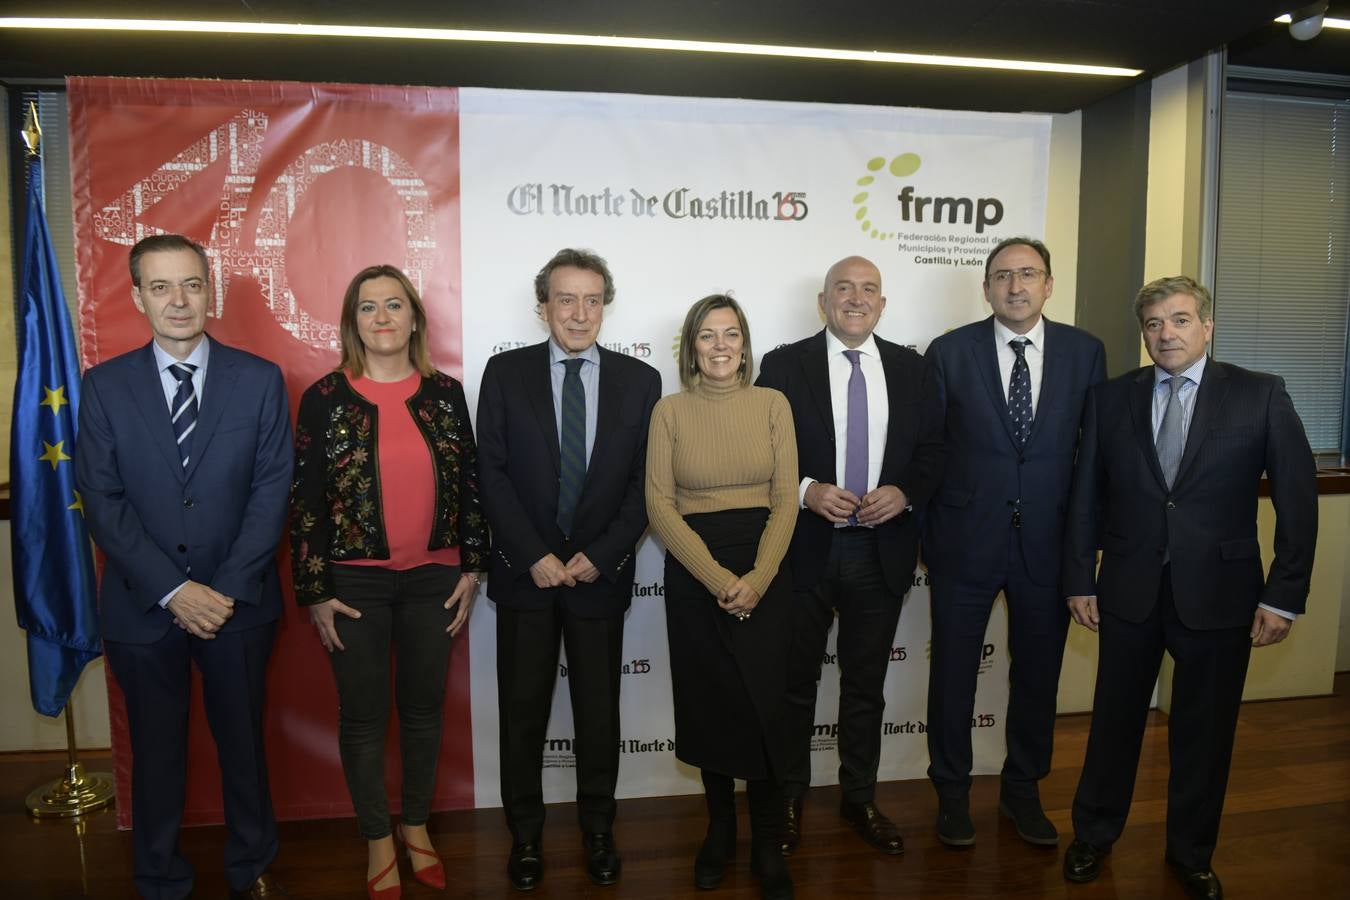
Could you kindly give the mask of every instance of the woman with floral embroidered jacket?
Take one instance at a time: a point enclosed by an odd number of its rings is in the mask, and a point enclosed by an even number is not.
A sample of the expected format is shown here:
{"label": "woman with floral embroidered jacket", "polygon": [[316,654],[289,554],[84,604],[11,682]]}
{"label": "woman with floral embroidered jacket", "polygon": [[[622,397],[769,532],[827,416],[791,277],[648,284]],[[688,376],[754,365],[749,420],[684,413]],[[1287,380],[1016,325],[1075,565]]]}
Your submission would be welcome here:
{"label": "woman with floral embroidered jacket", "polygon": [[340,755],[362,835],[368,842],[367,894],[376,900],[392,900],[401,894],[396,851],[384,783],[384,751],[390,694],[391,651],[398,677],[393,689],[398,709],[403,776],[399,841],[407,847],[415,880],[443,890],[445,873],[426,830],[440,744],[444,690],[452,639],[463,630],[489,551],[488,529],[479,504],[475,444],[462,385],[430,365],[425,308],[414,286],[398,267],[383,265],[366,268],[353,278],[344,295],[340,322],[341,366],[312,385],[302,397],[297,424],[291,531],[294,587],[332,661],[340,705]]}

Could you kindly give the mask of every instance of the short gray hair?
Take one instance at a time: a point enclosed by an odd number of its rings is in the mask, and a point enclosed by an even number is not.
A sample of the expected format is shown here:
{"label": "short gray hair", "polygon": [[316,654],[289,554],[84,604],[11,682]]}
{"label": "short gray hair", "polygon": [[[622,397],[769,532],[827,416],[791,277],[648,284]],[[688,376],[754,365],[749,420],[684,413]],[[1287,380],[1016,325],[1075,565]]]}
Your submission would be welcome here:
{"label": "short gray hair", "polygon": [[1213,310],[1213,299],[1208,289],[1189,276],[1177,275],[1157,279],[1146,284],[1140,289],[1134,301],[1134,309],[1137,320],[1142,324],[1144,319],[1144,310],[1162,301],[1175,294],[1187,294],[1195,298],[1200,321],[1205,322],[1212,318]]}

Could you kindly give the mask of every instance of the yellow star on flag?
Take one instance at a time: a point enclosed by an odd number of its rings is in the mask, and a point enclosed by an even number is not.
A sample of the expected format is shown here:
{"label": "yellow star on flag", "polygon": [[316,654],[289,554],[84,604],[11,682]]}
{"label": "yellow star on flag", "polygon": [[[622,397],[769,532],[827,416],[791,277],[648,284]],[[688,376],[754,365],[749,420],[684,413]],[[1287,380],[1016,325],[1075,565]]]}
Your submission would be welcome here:
{"label": "yellow star on flag", "polygon": [[61,461],[68,461],[72,458],[63,452],[64,441],[60,441],[53,445],[43,441],[45,452],[39,458],[40,461],[45,461],[50,463],[54,471]]}
{"label": "yellow star on flag", "polygon": [[84,508],[82,502],[82,498],[79,491],[72,491],[74,498],[74,503],[68,506],[67,509],[77,511],[83,516],[84,514]]}
{"label": "yellow star on flag", "polygon": [[54,390],[44,387],[44,399],[40,402],[39,406],[49,406],[54,415],[59,415],[60,407],[69,403],[65,396],[65,386],[63,384]]}

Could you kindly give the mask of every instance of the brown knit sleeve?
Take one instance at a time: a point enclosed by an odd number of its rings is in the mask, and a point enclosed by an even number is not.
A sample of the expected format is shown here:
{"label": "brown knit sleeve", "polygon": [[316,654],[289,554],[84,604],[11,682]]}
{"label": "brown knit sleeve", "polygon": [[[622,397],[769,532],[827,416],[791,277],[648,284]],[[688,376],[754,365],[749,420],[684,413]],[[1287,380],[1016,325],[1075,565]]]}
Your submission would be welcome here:
{"label": "brown knit sleeve", "polygon": [[798,515],[798,466],[796,440],[791,408],[784,395],[775,389],[761,389],[769,406],[769,441],[773,451],[774,468],[770,486],[770,515],[760,539],[754,568],[742,578],[762,598],[779,568],[788,548]]}
{"label": "brown knit sleeve", "polygon": [[677,439],[696,440],[707,436],[694,433],[680,435],[675,408],[679,394],[660,399],[653,411],[649,431],[645,494],[650,527],[662,540],[670,553],[714,595],[736,578],[734,574],[716,562],[699,536],[686,524],[678,510],[675,498],[675,480],[673,472],[673,450]]}

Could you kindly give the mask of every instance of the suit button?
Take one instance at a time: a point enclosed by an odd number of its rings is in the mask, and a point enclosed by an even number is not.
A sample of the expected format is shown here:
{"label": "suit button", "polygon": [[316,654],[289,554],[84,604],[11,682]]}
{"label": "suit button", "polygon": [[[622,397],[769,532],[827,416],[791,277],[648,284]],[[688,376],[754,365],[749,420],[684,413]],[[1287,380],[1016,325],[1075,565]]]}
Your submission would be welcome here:
{"label": "suit button", "polygon": [[193,508],[194,502],[192,498],[188,498],[183,501],[184,508],[189,509]]}
{"label": "suit button", "polygon": [[177,547],[178,552],[183,553],[187,553],[187,547],[183,544],[179,544]]}
{"label": "suit button", "polygon": [[1171,501],[1167,501],[1165,508],[1170,511],[1176,509],[1176,504]]}

